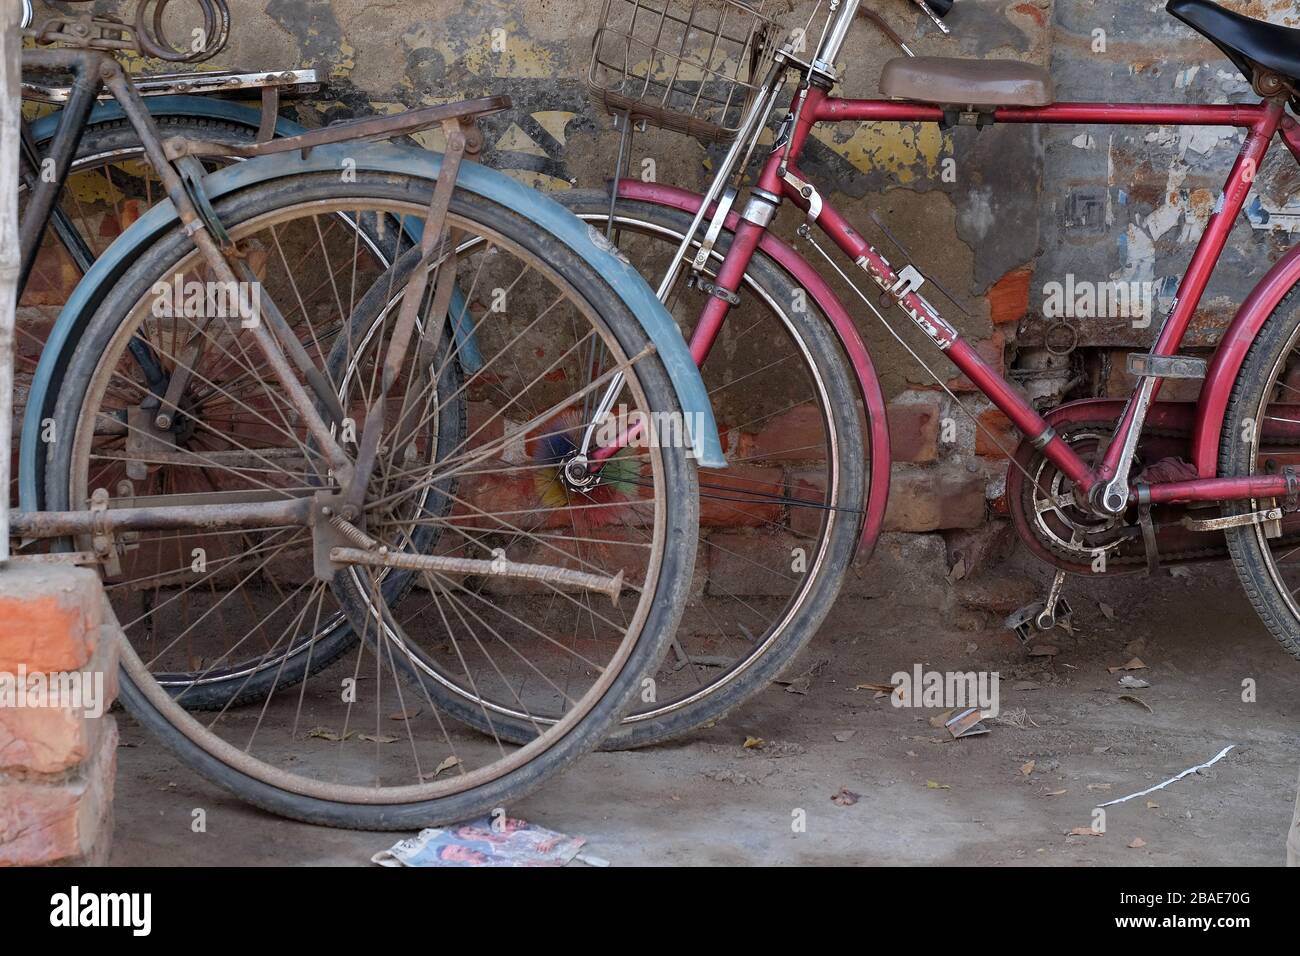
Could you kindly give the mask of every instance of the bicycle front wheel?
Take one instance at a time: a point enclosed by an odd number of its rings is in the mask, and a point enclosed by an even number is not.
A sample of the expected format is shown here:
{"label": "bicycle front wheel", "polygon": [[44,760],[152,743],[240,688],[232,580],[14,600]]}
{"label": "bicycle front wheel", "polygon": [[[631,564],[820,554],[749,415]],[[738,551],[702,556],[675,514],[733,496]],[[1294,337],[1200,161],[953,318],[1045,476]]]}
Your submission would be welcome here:
{"label": "bicycle front wheel", "polygon": [[[713,354],[701,371],[729,450],[731,468],[700,473],[700,534],[688,544],[701,571],[670,649],[604,746],[608,749],[639,747],[671,739],[722,717],[771,684],[815,634],[833,604],[852,559],[866,501],[866,451],[856,403],[843,398],[854,393],[850,369],[825,317],[787,273],[761,252],[755,255],[742,286],[742,303],[728,319]],[[651,283],[663,275],[690,227],[690,215],[647,203],[619,201],[613,230],[620,249]],[[483,730],[526,742],[539,732],[535,722],[516,708],[485,702],[451,655],[418,656],[444,708]],[[609,221],[609,197],[591,191],[571,191],[555,198],[602,234]],[[684,334],[689,335],[708,295],[685,284],[685,270],[668,303]],[[705,271],[717,270],[730,246],[730,234],[721,235]]]}
{"label": "bicycle front wheel", "polygon": [[[195,509],[194,528],[139,532],[124,548],[106,587],[127,637],[121,695],[130,710],[193,767],[255,805],[312,822],[363,828],[408,828],[464,819],[514,800],[603,739],[667,645],[689,586],[697,521],[695,472],[685,444],[654,443],[615,455],[595,485],[567,485],[563,467],[584,427],[581,411],[598,383],[624,379],[618,402],[633,414],[682,416],[669,377],[629,308],[591,266],[518,213],[458,187],[447,219],[458,252],[431,265],[454,270],[462,304],[454,319],[430,320],[427,300],[390,396],[379,459],[358,524],[391,553],[466,561],[461,570],[351,566],[325,581],[313,572],[313,531],[295,524],[219,530],[203,528],[203,509],[212,503],[310,498],[335,482],[294,407],[244,330],[200,298],[181,308],[159,308],[159,297],[204,281],[206,266],[180,228],[166,235],[137,261],[98,310],[66,375],[54,413],[61,437],[49,446],[47,489],[51,509],[85,509],[97,487],[111,491],[110,505],[181,505]],[[340,402],[342,446],[355,456],[396,321],[398,270],[410,219],[424,216],[433,184],[405,177],[364,173],[347,185],[326,174],[300,176],[230,196],[216,210],[256,274],[261,295],[274,303]],[[482,735],[450,719],[418,661],[452,660],[445,673],[476,687]],[[216,712],[188,713],[184,698],[206,680],[242,684]],[[524,565],[578,571],[613,584],[604,595],[565,579],[512,574]],[[522,747],[494,727],[493,715],[503,708],[523,715],[538,732]],[[167,375],[148,382],[130,352],[146,346]],[[472,371],[461,361],[468,339],[471,328],[476,353]],[[178,375],[186,385],[174,403],[163,398]],[[163,687],[159,676],[186,674],[184,686]]]}

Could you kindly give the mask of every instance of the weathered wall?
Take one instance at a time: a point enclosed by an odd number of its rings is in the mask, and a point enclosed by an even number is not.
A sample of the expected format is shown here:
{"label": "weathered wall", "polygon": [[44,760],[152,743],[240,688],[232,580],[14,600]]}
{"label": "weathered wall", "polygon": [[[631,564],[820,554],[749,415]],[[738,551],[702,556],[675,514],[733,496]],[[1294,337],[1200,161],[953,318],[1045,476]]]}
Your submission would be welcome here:
{"label": "weathered wall", "polygon": [[[876,213],[912,253],[918,266],[954,293],[969,315],[937,302],[987,354],[1047,401],[1126,389],[1123,351],[1148,344],[1154,332],[1125,318],[1066,318],[1067,330],[1042,317],[1046,288],[1072,274],[1079,281],[1141,280],[1157,286],[1167,305],[1239,145],[1240,131],[1016,126],[942,131],[930,125],[844,126],[819,130],[804,163],[863,232],[895,260],[901,257],[870,219]],[[484,160],[546,190],[601,186],[612,168],[617,140],[608,119],[590,104],[584,80],[600,0],[231,0],[235,21],[232,44],[215,65],[254,68],[315,66],[330,78],[326,93],[290,108],[309,124],[495,92],[511,93],[515,109],[485,121],[490,145]],[[1157,0],[961,0],[948,19],[953,37],[943,38],[910,2],[874,3],[919,54],[1020,59],[1052,68],[1060,99],[1229,102],[1250,100],[1250,91],[1212,45],[1169,16]],[[981,524],[985,494],[997,504],[1003,468],[997,447],[977,432],[873,318],[860,322],[902,425],[891,529],[927,531]],[[1247,221],[1240,223],[1196,324],[1195,344],[1210,345],[1252,283],[1294,238],[1300,219],[1294,163],[1276,150],[1261,173]],[[658,180],[700,189],[708,179],[711,151],[681,136],[652,130],[635,138],[633,169],[650,156]],[[865,21],[855,26],[841,63],[848,95],[873,95],[883,62],[898,52]],[[934,365],[1006,447],[1018,438],[939,358]],[[1297,0],[1223,0],[1234,9],[1281,23],[1300,23]],[[1049,338],[1078,341],[1079,348],[1067,357],[1046,357],[1040,346]],[[932,428],[945,418],[956,422],[956,442],[938,442]],[[777,225],[788,236],[797,222],[788,210]],[[903,336],[924,347],[909,328]],[[421,139],[436,148],[436,133]]]}

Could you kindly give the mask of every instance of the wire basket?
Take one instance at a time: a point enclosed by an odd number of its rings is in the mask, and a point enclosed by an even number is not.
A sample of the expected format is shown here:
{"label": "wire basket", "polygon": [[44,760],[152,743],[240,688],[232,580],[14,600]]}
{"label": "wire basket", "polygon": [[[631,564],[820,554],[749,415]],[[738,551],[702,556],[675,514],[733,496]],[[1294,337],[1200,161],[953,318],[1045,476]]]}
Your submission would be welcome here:
{"label": "wire basket", "polygon": [[772,62],[783,32],[772,14],[773,8],[783,13],[790,10],[789,0],[605,0],[593,48],[587,83],[595,100],[612,114],[623,114],[659,127],[688,134],[709,142],[728,142],[736,137],[743,116]]}

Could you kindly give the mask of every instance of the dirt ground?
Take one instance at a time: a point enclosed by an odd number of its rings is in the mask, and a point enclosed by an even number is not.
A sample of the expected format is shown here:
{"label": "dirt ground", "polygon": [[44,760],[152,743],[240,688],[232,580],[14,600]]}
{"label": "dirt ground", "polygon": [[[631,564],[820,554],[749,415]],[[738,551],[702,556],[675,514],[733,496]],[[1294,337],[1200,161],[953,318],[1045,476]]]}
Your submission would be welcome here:
{"label": "dirt ground", "polygon": [[[1108,865],[1281,865],[1300,761],[1300,666],[1262,629],[1225,564],[1105,582],[1071,582],[1066,593],[1076,611],[1073,637],[1058,629],[1023,648],[1004,631],[971,631],[885,599],[843,600],[788,678],[812,671],[805,695],[775,685],[722,722],[680,742],[635,752],[594,754],[509,813],[588,840],[588,851],[619,865],[800,864]],[[362,865],[401,835],[337,831],[284,821],[245,806],[179,764],[122,714],[113,863],[142,865],[263,864]],[[941,711],[898,708],[857,684],[882,681],[918,662],[927,670],[998,670],[1002,717],[988,735],[955,741],[929,721]],[[1073,836],[1070,830],[1091,825],[1093,806],[1152,786],[1212,757],[1231,743],[1237,746],[1214,767],[1108,810],[1104,835]],[[1138,656],[1147,668],[1131,672],[1150,682],[1150,689],[1125,690],[1109,670]],[[206,810],[207,833],[190,832],[193,809]],[[848,806],[831,801],[843,787],[860,797]],[[1242,701],[1245,679],[1255,681],[1255,702]],[[802,809],[807,828],[798,833],[792,824]],[[1041,644],[1056,648],[1056,654],[1028,653]],[[746,737],[762,738],[763,746],[744,748]],[[1120,699],[1124,693],[1139,698],[1151,709]]]}

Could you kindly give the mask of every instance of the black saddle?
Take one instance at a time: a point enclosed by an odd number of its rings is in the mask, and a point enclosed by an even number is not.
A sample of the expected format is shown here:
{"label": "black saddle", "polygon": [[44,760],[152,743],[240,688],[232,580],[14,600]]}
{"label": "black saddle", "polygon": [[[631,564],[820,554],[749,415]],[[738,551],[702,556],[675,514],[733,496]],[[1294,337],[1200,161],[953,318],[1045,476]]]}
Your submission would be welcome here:
{"label": "black saddle", "polygon": [[1284,27],[1238,14],[1207,0],[1168,0],[1167,11],[1205,36],[1224,52],[1248,80],[1260,90],[1257,78],[1261,70],[1276,74],[1291,85],[1293,94],[1300,85],[1300,30]]}

